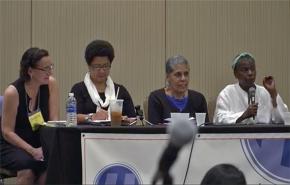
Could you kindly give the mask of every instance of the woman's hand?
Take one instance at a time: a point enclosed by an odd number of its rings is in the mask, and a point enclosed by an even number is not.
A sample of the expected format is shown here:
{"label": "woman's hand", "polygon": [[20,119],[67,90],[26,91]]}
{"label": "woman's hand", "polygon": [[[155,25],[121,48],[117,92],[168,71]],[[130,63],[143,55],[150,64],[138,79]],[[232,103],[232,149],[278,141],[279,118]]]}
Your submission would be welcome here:
{"label": "woman's hand", "polygon": [[33,157],[35,160],[43,161],[44,159],[42,148],[43,147],[38,147],[40,148],[32,148],[30,152],[30,153]]}
{"label": "woman's hand", "polygon": [[253,104],[249,105],[245,112],[236,120],[236,123],[239,123],[248,118],[253,117],[257,115],[258,105],[258,103]]}
{"label": "woman's hand", "polygon": [[93,114],[92,119],[93,120],[107,120],[108,118],[108,111],[107,111],[103,109],[98,109],[98,111],[97,112]]}
{"label": "woman's hand", "polygon": [[253,104],[249,105],[247,109],[244,113],[244,118],[246,119],[257,115],[258,105],[258,103]]}
{"label": "woman's hand", "polygon": [[276,90],[274,78],[271,76],[266,76],[265,78],[264,76],[263,82],[263,86],[266,88],[270,95],[272,99],[272,103],[273,107],[277,107],[277,103],[276,98],[278,94],[277,90]]}
{"label": "woman's hand", "polygon": [[135,117],[128,118],[127,116],[122,116],[122,122],[127,123],[131,123],[137,120],[137,118]]}
{"label": "woman's hand", "polygon": [[276,98],[277,94],[278,94],[275,86],[275,82],[273,77],[271,76],[267,76],[263,78],[263,86],[267,89],[270,94],[272,98]]}

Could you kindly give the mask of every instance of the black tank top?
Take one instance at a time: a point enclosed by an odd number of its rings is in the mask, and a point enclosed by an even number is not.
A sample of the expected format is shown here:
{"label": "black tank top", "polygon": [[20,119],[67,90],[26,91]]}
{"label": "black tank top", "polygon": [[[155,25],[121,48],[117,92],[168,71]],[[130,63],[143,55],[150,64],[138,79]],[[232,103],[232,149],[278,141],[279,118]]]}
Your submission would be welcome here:
{"label": "black tank top", "polygon": [[[19,79],[17,80],[10,85],[12,85],[17,89],[19,96],[19,103],[16,117],[15,128],[15,133],[24,140],[32,146],[35,147],[40,147],[41,145],[40,143],[39,130],[33,131],[32,130],[28,117],[28,105],[26,101],[27,100],[28,102],[29,98],[25,90],[24,84],[24,80]],[[39,98],[40,102],[37,100],[36,104],[40,103],[39,104],[39,108],[45,121],[48,121],[49,114],[48,107],[49,92],[48,85],[41,85],[38,93],[40,93]]]}

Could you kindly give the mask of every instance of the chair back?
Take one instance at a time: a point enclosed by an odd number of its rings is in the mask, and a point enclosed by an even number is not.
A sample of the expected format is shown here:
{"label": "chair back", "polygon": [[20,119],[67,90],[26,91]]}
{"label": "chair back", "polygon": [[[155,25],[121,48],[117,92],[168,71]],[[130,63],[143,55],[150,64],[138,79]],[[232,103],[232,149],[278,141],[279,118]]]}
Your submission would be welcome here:
{"label": "chair back", "polygon": [[[0,129],[1,127],[2,112],[3,100],[3,96],[0,96]],[[1,133],[1,129],[0,131]]]}
{"label": "chair back", "polygon": [[147,96],[143,102],[144,118],[147,120],[148,120],[148,98]]}
{"label": "chair back", "polygon": [[210,122],[213,122],[213,120],[216,104],[216,99],[217,99],[215,96],[214,98],[210,98],[208,102],[208,114]]}
{"label": "chair back", "polygon": [[[1,168],[0,166],[0,185],[1,183],[4,184],[4,179],[7,178],[16,177],[17,173],[16,175],[16,172],[11,171],[4,168]],[[3,96],[0,96],[0,129],[1,127],[1,122],[2,112],[3,108],[2,110],[3,102]],[[1,129],[0,131],[1,133]]]}
{"label": "chair back", "polygon": [[2,115],[2,111],[3,101],[3,96],[0,96],[0,119]]}

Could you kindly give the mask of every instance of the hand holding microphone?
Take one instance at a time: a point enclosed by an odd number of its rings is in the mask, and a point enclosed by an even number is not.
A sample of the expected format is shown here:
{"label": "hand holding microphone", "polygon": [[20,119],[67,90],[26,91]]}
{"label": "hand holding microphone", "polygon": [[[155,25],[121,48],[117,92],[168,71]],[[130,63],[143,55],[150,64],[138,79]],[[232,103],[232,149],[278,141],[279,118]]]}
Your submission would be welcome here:
{"label": "hand holding microphone", "polygon": [[249,102],[249,106],[247,110],[249,118],[250,117],[252,116],[255,121],[255,117],[257,113],[258,105],[256,102],[255,95],[256,91],[255,87],[250,87],[248,92]]}
{"label": "hand holding microphone", "polygon": [[256,115],[257,115],[258,103],[254,103],[256,104],[250,104],[249,106],[245,112],[246,113],[245,117],[248,118],[253,117],[254,120]]}
{"label": "hand holding microphone", "polygon": [[256,91],[255,87],[250,87],[248,91],[248,107],[244,113],[237,119],[236,123],[240,123],[242,121],[251,117],[255,120],[255,116],[257,115],[258,105],[258,103],[256,103],[255,95]]}
{"label": "hand holding microphone", "polygon": [[256,117],[258,107],[258,103],[256,103],[255,95],[256,91],[255,87],[250,87],[248,91],[248,103],[249,105],[247,109],[244,114],[245,118],[253,117],[254,121],[255,119],[255,115]]}

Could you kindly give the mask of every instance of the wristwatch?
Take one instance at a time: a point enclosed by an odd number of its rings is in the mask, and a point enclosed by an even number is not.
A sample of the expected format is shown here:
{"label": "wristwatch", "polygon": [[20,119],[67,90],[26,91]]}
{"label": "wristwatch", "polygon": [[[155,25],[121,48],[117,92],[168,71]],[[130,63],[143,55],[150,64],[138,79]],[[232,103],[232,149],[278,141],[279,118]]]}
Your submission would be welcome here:
{"label": "wristwatch", "polygon": [[90,113],[85,116],[85,121],[88,122],[92,121],[93,113]]}

